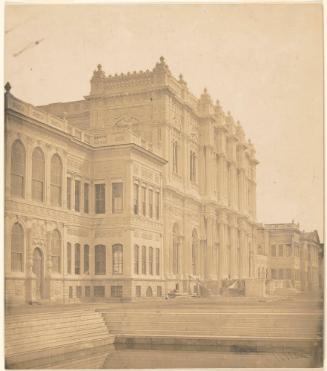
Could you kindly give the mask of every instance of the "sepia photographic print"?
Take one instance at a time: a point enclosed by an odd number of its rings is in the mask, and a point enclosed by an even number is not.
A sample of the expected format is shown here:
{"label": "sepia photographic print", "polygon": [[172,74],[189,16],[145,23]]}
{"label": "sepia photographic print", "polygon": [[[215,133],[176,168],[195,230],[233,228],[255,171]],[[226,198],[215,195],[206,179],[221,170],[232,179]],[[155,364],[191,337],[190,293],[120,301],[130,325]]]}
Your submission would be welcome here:
{"label": "sepia photographic print", "polygon": [[6,369],[98,369],[323,368],[324,208],[323,185],[323,5],[319,3],[166,3],[30,4],[6,3],[4,13],[4,301],[4,356]]}

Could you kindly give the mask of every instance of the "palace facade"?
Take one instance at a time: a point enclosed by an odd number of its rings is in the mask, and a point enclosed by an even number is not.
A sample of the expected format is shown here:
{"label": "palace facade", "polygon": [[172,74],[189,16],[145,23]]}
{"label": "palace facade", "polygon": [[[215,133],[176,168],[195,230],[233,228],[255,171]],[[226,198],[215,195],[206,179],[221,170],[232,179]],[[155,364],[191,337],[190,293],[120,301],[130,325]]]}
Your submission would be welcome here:
{"label": "palace facade", "polygon": [[256,161],[254,145],[246,138],[240,123],[235,121],[229,112],[225,114],[218,101],[214,104],[207,91],[197,98],[191,94],[182,76],[175,78],[162,57],[152,70],[110,76],[106,76],[100,64],[92,76],[90,94],[80,101],[50,104],[42,107],[35,107],[14,97],[7,83],[5,98],[5,250],[6,302],[21,302],[46,301],[67,303],[86,300],[119,300],[141,297],[161,297],[174,289],[182,293],[196,293],[200,286],[212,293],[219,293],[223,282],[239,280],[265,280],[275,268],[269,262],[271,229],[263,228],[256,223]]}

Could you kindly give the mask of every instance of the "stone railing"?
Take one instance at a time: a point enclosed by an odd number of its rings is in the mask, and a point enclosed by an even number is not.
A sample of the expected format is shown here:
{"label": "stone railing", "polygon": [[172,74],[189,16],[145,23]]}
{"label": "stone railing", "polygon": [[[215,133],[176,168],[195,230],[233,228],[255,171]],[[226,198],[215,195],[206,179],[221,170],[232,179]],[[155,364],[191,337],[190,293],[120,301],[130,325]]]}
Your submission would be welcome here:
{"label": "stone railing", "polygon": [[22,114],[27,117],[37,120],[39,123],[47,125],[57,129],[79,141],[95,147],[106,145],[115,145],[133,143],[138,145],[149,151],[159,155],[159,149],[153,146],[153,144],[134,134],[129,130],[125,130],[113,131],[109,133],[97,134],[90,134],[73,126],[68,124],[67,120],[59,118],[55,116],[36,108],[30,104],[24,102],[16,98],[10,94],[6,94],[6,108]]}

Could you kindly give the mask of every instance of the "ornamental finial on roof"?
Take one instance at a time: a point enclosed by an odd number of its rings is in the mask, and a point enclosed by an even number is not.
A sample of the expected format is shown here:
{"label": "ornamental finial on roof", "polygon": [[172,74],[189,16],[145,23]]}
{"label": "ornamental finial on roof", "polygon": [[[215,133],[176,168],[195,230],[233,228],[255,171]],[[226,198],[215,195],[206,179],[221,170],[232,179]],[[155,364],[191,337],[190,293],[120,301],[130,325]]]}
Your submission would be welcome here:
{"label": "ornamental finial on roof", "polygon": [[159,62],[157,62],[155,68],[152,70],[156,72],[156,71],[161,72],[168,72],[168,73],[170,72],[168,66],[165,61],[165,59],[162,55],[159,60]]}
{"label": "ornamental finial on roof", "polygon": [[103,65],[99,64],[97,66],[98,71],[102,71],[102,66]]}
{"label": "ornamental finial on roof", "polygon": [[9,93],[11,89],[11,86],[9,82],[8,81],[5,85],[5,87],[4,87],[6,91],[6,93]]}
{"label": "ornamental finial on roof", "polygon": [[160,63],[163,63],[161,64],[165,63],[165,59],[162,55],[160,58]]}

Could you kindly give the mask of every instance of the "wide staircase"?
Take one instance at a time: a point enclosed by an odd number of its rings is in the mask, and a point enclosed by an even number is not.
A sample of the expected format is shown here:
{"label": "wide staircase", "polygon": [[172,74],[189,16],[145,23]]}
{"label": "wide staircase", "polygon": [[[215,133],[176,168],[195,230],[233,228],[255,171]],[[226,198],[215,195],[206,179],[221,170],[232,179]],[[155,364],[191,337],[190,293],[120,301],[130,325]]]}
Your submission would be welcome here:
{"label": "wide staircase", "polygon": [[93,310],[69,310],[58,312],[45,312],[30,314],[23,314],[7,315],[5,318],[5,351],[6,367],[13,368],[24,362],[45,357],[47,358],[61,354],[88,349],[107,344],[112,344],[114,340],[114,336],[109,334],[106,326],[101,315]]}
{"label": "wide staircase", "polygon": [[163,309],[159,311],[149,311],[145,310],[133,311],[117,311],[103,312],[104,319],[110,333],[118,336],[162,336],[167,335],[171,336],[190,337],[245,338],[262,339],[267,338],[278,339],[298,339],[307,340],[320,339],[322,335],[322,314],[316,313],[253,313],[232,313],[212,312],[204,313],[200,312],[172,311]]}

